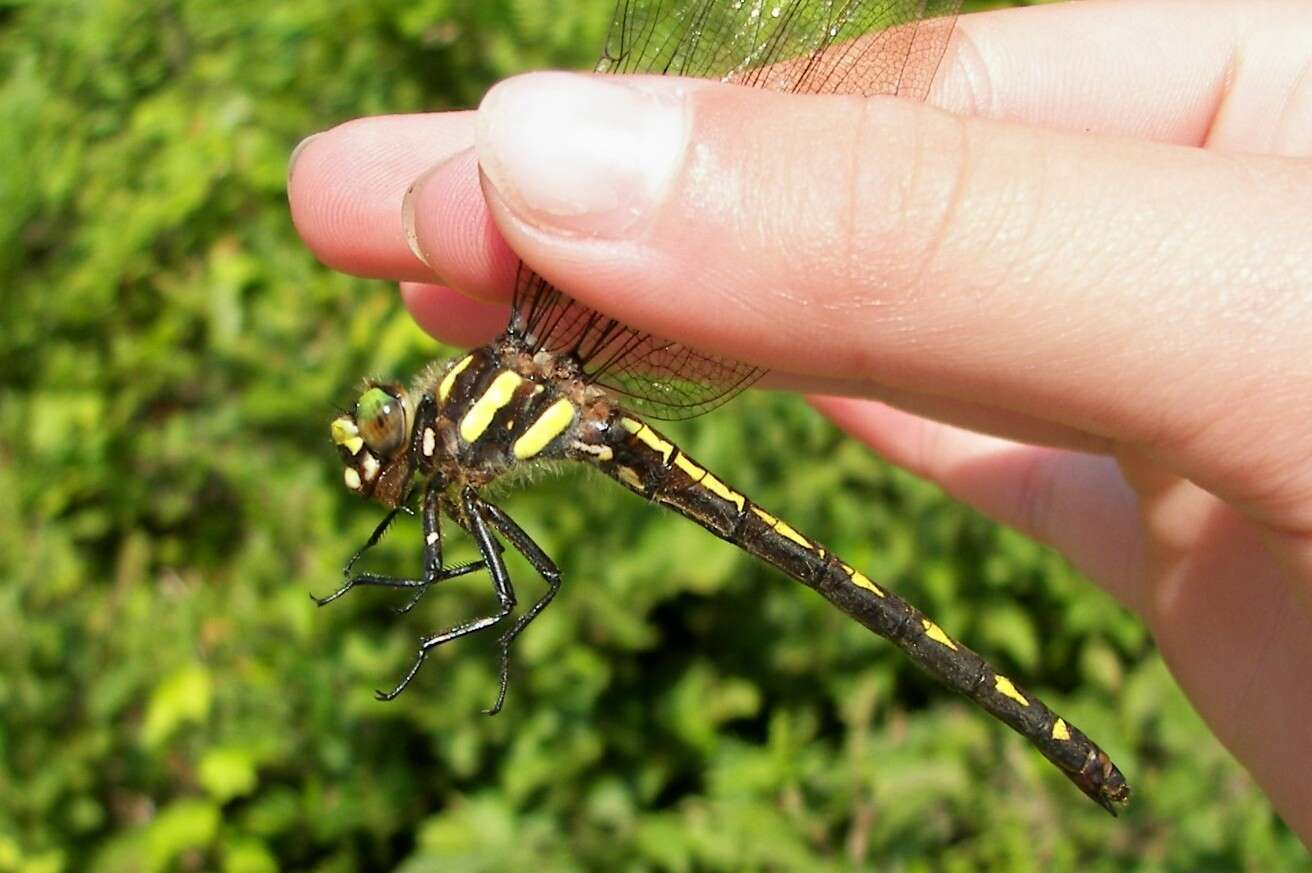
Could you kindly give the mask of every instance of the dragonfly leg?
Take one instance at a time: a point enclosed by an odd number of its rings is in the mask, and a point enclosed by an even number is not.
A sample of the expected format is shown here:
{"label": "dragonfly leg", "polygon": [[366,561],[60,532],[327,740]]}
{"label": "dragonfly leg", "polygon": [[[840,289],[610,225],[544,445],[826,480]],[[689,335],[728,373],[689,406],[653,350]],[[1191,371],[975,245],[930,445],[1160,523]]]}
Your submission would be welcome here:
{"label": "dragonfly leg", "polygon": [[483,569],[485,563],[481,560],[451,567],[442,567],[442,536],[440,524],[441,488],[430,486],[425,495],[423,513],[425,540],[425,559],[423,576],[417,579],[393,577],[370,573],[351,575],[350,571],[364,553],[377,544],[399,512],[410,510],[399,507],[391,511],[375,529],[369,540],[350,560],[343,570],[348,579],[336,591],[322,598],[311,596],[319,606],[324,606],[339,598],[356,586],[366,586],[415,589],[418,591],[407,604],[395,611],[402,613],[410,611],[431,585]]}
{"label": "dragonfly leg", "polygon": [[366,542],[351,556],[343,567],[342,573],[344,578],[349,578],[352,570],[356,563],[362,558],[365,553],[377,545],[390,527],[397,515],[403,512],[412,515],[413,511],[407,506],[398,506],[390,511],[375,528]]}
{"label": "dragonfly leg", "polygon": [[401,693],[414,678],[430,651],[447,642],[484,630],[497,624],[510,615],[516,604],[516,598],[502,556],[502,551],[484,517],[481,502],[472,488],[466,488],[462,495],[464,514],[486,566],[492,578],[493,589],[499,601],[499,609],[493,614],[469,621],[433,635],[421,638],[419,650],[411,667],[396,686],[389,692],[375,692],[379,700],[391,700]]}
{"label": "dragonfly leg", "polygon": [[539,545],[502,510],[491,503],[483,502],[482,506],[492,523],[514,548],[523,555],[547,583],[548,589],[502,636],[498,641],[500,653],[499,686],[497,699],[491,708],[484,712],[489,715],[494,715],[501,710],[507,692],[509,673],[509,653],[512,642],[545,608],[559,592],[562,577],[557,566]]}
{"label": "dragonfly leg", "polygon": [[[431,579],[417,580],[418,584],[396,587],[412,587],[417,589],[412,597],[405,605],[394,610],[396,614],[403,615],[411,611],[421,600],[431,585],[483,569],[487,566],[487,562],[481,558],[469,563],[438,569]],[[498,554],[504,554],[504,548],[494,539],[493,544]],[[451,516],[455,521],[473,535],[467,526],[456,516]],[[433,521],[433,529],[438,530],[440,537],[439,519],[435,517]],[[426,528],[426,542],[430,538]],[[440,566],[440,553],[438,563]]]}

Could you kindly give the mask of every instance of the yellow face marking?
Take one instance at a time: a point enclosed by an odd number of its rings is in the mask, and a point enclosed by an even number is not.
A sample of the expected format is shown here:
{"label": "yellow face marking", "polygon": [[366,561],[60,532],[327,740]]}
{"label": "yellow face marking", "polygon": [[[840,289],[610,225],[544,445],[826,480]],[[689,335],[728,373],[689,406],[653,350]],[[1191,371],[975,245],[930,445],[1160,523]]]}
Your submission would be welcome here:
{"label": "yellow face marking", "polygon": [[484,433],[497,411],[509,403],[516,389],[524,380],[514,371],[502,371],[494,380],[482,396],[478,398],[462,419],[460,425],[460,435],[468,443],[473,443]]}
{"label": "yellow face marking", "polygon": [[425,428],[422,441],[422,452],[425,457],[432,457],[435,451],[436,441],[436,436],[435,431],[431,428]]}
{"label": "yellow face marking", "polygon": [[621,425],[628,431],[636,436],[641,442],[662,455],[663,462],[668,463],[674,448],[672,444],[662,439],[649,427],[643,423],[630,418],[621,418]]}
{"label": "yellow face marking", "polygon": [[643,483],[637,472],[633,468],[626,466],[620,466],[618,469],[619,478],[626,484],[638,492],[644,491]]}
{"label": "yellow face marking", "polygon": [[1051,734],[1053,739],[1061,741],[1068,741],[1071,737],[1067,726],[1063,719],[1058,718],[1053,725]]}
{"label": "yellow face marking", "polygon": [[844,564],[844,569],[849,575],[854,584],[869,591],[875,595],[881,598],[885,596],[884,592],[867,577],[863,574],[852,569]]}
{"label": "yellow face marking", "polygon": [[512,450],[516,459],[525,460],[538,454],[554,439],[567,429],[574,422],[575,408],[571,402],[562,398],[548,407],[514,444]]}
{"label": "yellow face marking", "polygon": [[813,546],[808,540],[786,523],[782,521],[776,521],[774,528],[777,533],[805,548],[812,550]]}
{"label": "yellow face marking", "polygon": [[353,491],[359,491],[362,484],[359,473],[354,468],[346,468],[344,472],[344,481],[347,488]]}
{"label": "yellow face marking", "polygon": [[[1016,688],[1012,682],[1007,678],[1001,675],[995,675],[995,688],[1000,694],[1013,700],[1024,706],[1028,706],[1029,702]],[[1054,724],[1054,734],[1056,730],[1056,726]]]}
{"label": "yellow face marking", "polygon": [[350,418],[343,416],[334,420],[331,425],[331,433],[333,441],[336,445],[345,447],[352,455],[358,454],[365,442],[359,435],[358,427]]}
{"label": "yellow face marking", "polygon": [[928,619],[922,619],[922,623],[927,637],[936,642],[947,647],[952,650],[956,651],[958,647],[952,639],[935,623]]}
{"label": "yellow face marking", "polygon": [[778,523],[778,519],[764,510],[756,506],[752,506],[752,511],[765,522],[772,527]]}
{"label": "yellow face marking", "polygon": [[455,364],[448,372],[442,380],[439,386],[438,395],[439,400],[444,402],[449,395],[457,378],[463,370],[467,368],[471,362],[473,355],[468,355]]}
{"label": "yellow face marking", "polygon": [[745,506],[745,498],[740,494],[732,490],[708,472],[699,483],[705,488],[723,499],[734,503],[737,507],[738,511],[742,512]]}

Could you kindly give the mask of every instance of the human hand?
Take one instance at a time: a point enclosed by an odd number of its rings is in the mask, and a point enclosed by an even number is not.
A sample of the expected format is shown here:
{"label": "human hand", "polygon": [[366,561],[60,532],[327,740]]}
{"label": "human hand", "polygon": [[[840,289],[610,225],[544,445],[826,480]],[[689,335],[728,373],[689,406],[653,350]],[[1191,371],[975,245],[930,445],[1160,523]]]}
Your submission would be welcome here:
{"label": "human hand", "polygon": [[1051,545],[1145,619],[1177,680],[1218,736],[1247,767],[1306,844],[1312,837],[1312,513],[1312,233],[1312,11],[1301,1],[1213,0],[1204,16],[1182,1],[1088,2],[962,17],[929,102],[959,115],[891,100],[788,96],[683,80],[595,81],[552,73],[523,77],[492,90],[479,113],[360,119],[312,140],[298,153],[290,186],[293,214],[303,238],[327,264],[358,274],[402,279],[405,302],[425,329],[454,344],[480,344],[501,330],[517,260],[505,240],[543,275],[582,301],[650,331],[772,368],[777,383],[812,391],[814,405],[879,452],[1002,522]]}

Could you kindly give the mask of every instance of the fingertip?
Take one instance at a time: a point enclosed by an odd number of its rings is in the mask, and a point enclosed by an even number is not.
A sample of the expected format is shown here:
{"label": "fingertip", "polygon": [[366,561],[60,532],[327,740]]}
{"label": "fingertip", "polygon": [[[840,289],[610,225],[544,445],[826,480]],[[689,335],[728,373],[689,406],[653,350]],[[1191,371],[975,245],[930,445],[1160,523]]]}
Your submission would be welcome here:
{"label": "fingertip", "polygon": [[423,330],[445,344],[467,348],[483,345],[493,339],[506,327],[509,311],[505,304],[491,304],[472,299],[448,287],[422,283],[403,282],[400,286],[402,299],[407,309]]}
{"label": "fingertip", "polygon": [[506,243],[489,213],[480,182],[478,163],[474,150],[469,148],[432,167],[417,178],[404,195],[404,233],[410,246],[445,284],[488,303],[502,303],[508,301],[520,260]]}
{"label": "fingertip", "polygon": [[412,255],[405,239],[400,216],[404,191],[420,173],[472,144],[473,137],[473,112],[457,112],[426,115],[370,117],[352,120],[307,138],[299,144],[289,162],[288,195],[292,222],[308,248],[327,266],[360,276],[420,280],[431,277],[431,271]]}

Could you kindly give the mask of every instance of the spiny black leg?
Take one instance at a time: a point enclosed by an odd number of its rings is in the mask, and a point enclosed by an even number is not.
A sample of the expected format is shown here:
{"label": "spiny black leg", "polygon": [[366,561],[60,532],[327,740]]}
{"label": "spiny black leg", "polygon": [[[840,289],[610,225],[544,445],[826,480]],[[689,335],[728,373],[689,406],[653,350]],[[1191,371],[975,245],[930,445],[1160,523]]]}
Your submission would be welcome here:
{"label": "spiny black leg", "polygon": [[433,579],[403,580],[384,580],[381,576],[377,582],[360,581],[356,584],[367,584],[386,585],[390,587],[404,587],[417,589],[409,601],[403,606],[394,608],[393,612],[398,615],[404,615],[411,611],[420,601],[431,586],[439,582],[458,577],[482,570],[487,565],[480,559],[471,562],[444,568]]}
{"label": "spiny black leg", "polygon": [[484,569],[485,563],[482,559],[441,569],[430,578],[419,578],[415,579],[385,576],[371,573],[363,573],[353,577],[339,590],[324,598],[315,598],[317,603],[323,605],[332,601],[354,587],[366,586],[405,589],[415,589],[416,593],[406,605],[392,610],[398,614],[404,614],[410,611],[428,588],[440,582],[470,574]]}
{"label": "spiny black leg", "polygon": [[[441,575],[430,582],[425,581],[417,585],[403,587],[414,587],[418,589],[407,604],[394,610],[399,615],[405,614],[412,610],[422,599],[431,584],[462,575],[484,568],[487,564],[483,559],[439,571]],[[432,524],[433,529],[440,531],[440,518],[434,517]],[[505,551],[500,543],[494,540],[492,541],[499,555]],[[470,529],[456,516],[451,517],[467,531]],[[426,540],[430,535],[426,532]],[[438,563],[440,564],[440,551]]]}
{"label": "spiny black leg", "polygon": [[402,512],[412,515],[412,510],[405,506],[398,506],[390,511],[375,528],[364,545],[353,554],[343,567],[343,577],[349,577],[353,567],[367,551],[376,546],[389,528],[397,515]]}
{"label": "spiny black leg", "polygon": [[496,613],[461,624],[447,630],[422,639],[415,661],[400,682],[389,692],[375,692],[379,700],[391,700],[401,693],[414,677],[431,650],[447,642],[488,628],[500,622],[514,610],[516,599],[499,548],[481,512],[480,502],[474,489],[468,486],[462,493],[462,506],[472,534],[492,578],[494,592],[501,605]]}
{"label": "spiny black leg", "polygon": [[482,506],[492,524],[498,529],[511,545],[523,555],[548,584],[548,591],[528,609],[498,641],[500,653],[499,686],[498,696],[493,706],[484,713],[494,716],[502,707],[507,692],[509,675],[509,653],[512,642],[537,616],[552,600],[559,590],[562,577],[557,566],[539,545],[502,510],[491,503],[483,502]]}
{"label": "spiny black leg", "polygon": [[362,555],[379,541],[397,514],[402,511],[410,512],[409,508],[399,507],[392,510],[377,527],[364,547],[353,556],[344,569],[347,579],[341,587],[331,594],[322,598],[312,597],[319,606],[323,606],[337,599],[356,586],[372,586],[402,588],[418,588],[421,593],[431,584],[471,572],[478,568],[471,565],[444,571],[442,567],[442,539],[440,523],[441,497],[440,484],[431,480],[425,492],[423,510],[423,523],[425,538],[425,557],[423,577],[419,579],[398,578],[366,573],[350,576],[350,570]]}

